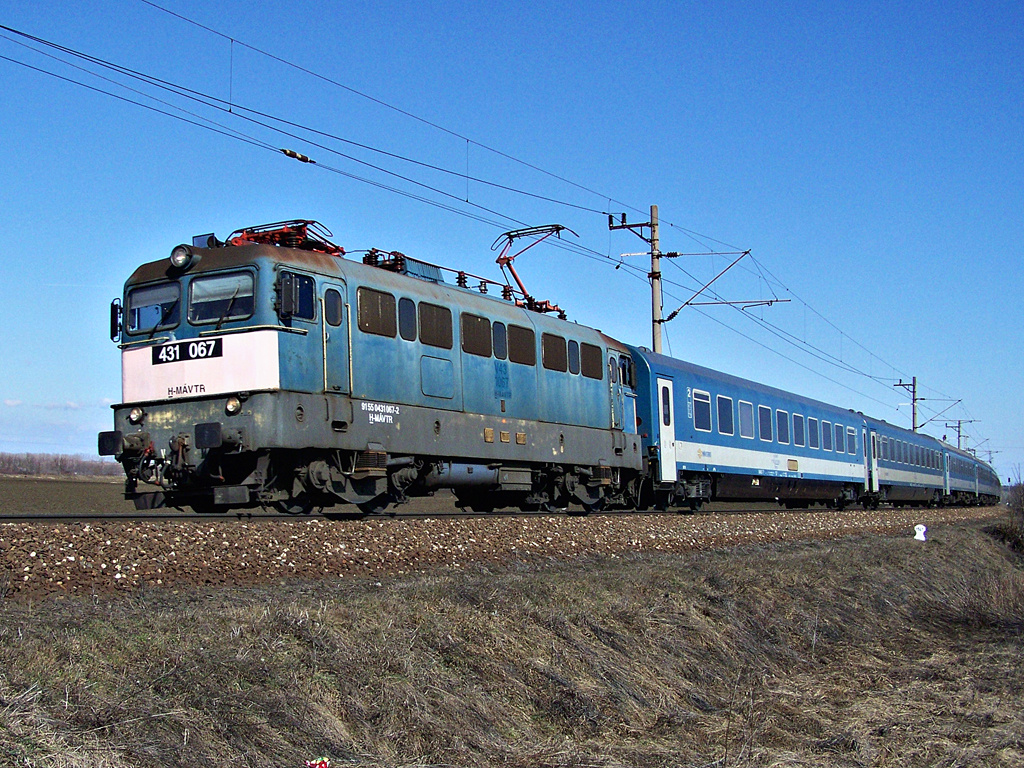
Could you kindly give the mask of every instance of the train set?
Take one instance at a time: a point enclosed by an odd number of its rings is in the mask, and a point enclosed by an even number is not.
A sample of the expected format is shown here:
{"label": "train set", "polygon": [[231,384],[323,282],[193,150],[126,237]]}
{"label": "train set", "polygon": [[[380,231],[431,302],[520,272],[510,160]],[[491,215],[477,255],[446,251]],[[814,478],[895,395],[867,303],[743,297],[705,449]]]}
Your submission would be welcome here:
{"label": "train set", "polygon": [[443,268],[391,252],[369,251],[361,261],[350,260],[317,223],[297,220],[239,230],[223,242],[207,234],[134,271],[111,310],[111,337],[122,349],[122,403],[113,406],[115,430],[99,433],[99,453],[117,457],[126,472],[125,494],[140,509],[187,506],[203,514],[264,506],[299,515],[321,509],[330,517],[393,512],[409,498],[449,488],[462,508],[484,513],[498,509],[584,513],[596,510],[695,510],[711,500],[776,501],[785,507],[977,504],[997,503],[1002,489],[992,468],[967,451],[862,414],[651,352],[564,319],[557,307],[460,271],[446,283]]}

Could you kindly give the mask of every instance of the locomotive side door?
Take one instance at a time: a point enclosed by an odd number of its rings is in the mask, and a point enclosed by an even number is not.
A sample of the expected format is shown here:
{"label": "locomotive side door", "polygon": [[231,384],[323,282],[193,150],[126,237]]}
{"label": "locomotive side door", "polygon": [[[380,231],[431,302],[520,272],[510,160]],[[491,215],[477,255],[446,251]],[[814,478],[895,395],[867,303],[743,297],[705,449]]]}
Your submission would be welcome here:
{"label": "locomotive side door", "polygon": [[660,474],[659,481],[664,482],[675,482],[677,465],[676,454],[676,429],[675,424],[673,384],[672,379],[656,378],[659,421],[660,467]]}
{"label": "locomotive side door", "polygon": [[623,429],[624,423],[624,403],[623,382],[620,377],[620,368],[617,357],[610,352],[608,359],[609,384],[611,389],[611,401],[612,429]]}
{"label": "locomotive side door", "polygon": [[343,394],[351,394],[351,384],[349,366],[349,349],[351,329],[351,321],[347,290],[344,282],[340,281],[335,283],[324,282],[321,286],[322,323],[321,327],[324,365],[324,391]]}

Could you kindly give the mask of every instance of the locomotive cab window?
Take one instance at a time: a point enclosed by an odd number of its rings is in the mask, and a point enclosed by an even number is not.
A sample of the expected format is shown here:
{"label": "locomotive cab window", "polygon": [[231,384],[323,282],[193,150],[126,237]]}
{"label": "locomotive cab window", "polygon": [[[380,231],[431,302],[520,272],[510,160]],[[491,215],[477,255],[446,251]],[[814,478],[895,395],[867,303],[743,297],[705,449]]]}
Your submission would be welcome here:
{"label": "locomotive cab window", "polygon": [[732,403],[732,399],[721,395],[717,395],[718,429],[719,433],[725,435],[734,435],[734,424]]}
{"label": "locomotive cab window", "polygon": [[701,431],[708,432],[712,432],[711,398],[709,393],[695,390],[693,393],[693,402],[694,424],[695,429]]}
{"label": "locomotive cab window", "polygon": [[739,401],[738,407],[739,413],[739,429],[741,437],[750,439],[754,439],[754,419],[753,404],[745,401]]}
{"label": "locomotive cab window", "polygon": [[394,295],[361,286],[357,291],[357,304],[358,326],[361,331],[372,334],[394,338],[397,332],[395,312],[396,306]]}
{"label": "locomotive cab window", "polygon": [[178,326],[180,319],[180,285],[176,282],[136,288],[129,291],[126,304],[126,325],[129,333],[140,333],[172,328]]}
{"label": "locomotive cab window", "polygon": [[279,292],[279,313],[282,318],[295,318],[307,320],[315,320],[315,284],[313,279],[309,276],[286,271],[281,271],[278,288]]}
{"label": "locomotive cab window", "polygon": [[325,291],[324,300],[324,309],[325,321],[331,326],[335,327],[340,326],[343,320],[343,300],[339,291],[332,288]]}
{"label": "locomotive cab window", "polygon": [[199,277],[192,280],[190,285],[188,315],[189,321],[193,323],[222,322],[250,317],[254,311],[254,283],[252,274],[247,272],[237,272]]}

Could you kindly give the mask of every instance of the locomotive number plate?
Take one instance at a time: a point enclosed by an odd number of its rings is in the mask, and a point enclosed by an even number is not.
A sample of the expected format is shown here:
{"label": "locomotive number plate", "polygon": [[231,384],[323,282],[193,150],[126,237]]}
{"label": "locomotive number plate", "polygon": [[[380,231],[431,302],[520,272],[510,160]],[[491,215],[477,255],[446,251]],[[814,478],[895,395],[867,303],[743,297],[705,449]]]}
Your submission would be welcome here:
{"label": "locomotive number plate", "polygon": [[223,357],[223,341],[220,337],[215,339],[174,342],[152,348],[152,361],[153,365],[190,360]]}

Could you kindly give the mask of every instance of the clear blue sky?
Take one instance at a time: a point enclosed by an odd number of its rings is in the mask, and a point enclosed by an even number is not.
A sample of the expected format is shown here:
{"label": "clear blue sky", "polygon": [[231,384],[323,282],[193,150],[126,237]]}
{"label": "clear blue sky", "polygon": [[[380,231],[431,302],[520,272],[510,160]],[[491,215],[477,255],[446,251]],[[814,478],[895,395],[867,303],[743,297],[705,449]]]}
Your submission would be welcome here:
{"label": "clear blue sky", "polygon": [[[158,1],[206,30],[137,0],[57,3],[9,2],[0,7],[0,24],[232,103],[456,173],[444,174],[321,137],[316,146],[118,76],[117,80],[173,103],[157,103],[0,37],[0,55],[181,115],[183,107],[271,147],[293,147],[321,163],[316,167],[0,59],[0,196],[6,227],[0,242],[0,451],[95,453],[95,433],[111,425],[110,404],[120,398],[119,350],[107,338],[107,307],[137,263],[162,258],[190,236],[290,218],[319,219],[349,250],[380,247],[497,278],[490,243],[506,228],[557,222],[574,229],[585,254],[541,245],[516,262],[532,293],[567,308],[569,318],[649,346],[649,297],[643,257],[618,258],[646,247],[629,232],[609,233],[603,211],[627,212],[631,222],[646,220],[649,204],[660,205],[662,251],[753,250],[716,288],[728,300],[782,297],[793,301],[744,312],[730,307],[687,308],[665,330],[672,355],[910,425],[909,395],[891,384],[918,376],[923,420],[963,399],[923,431],[956,439],[946,420],[967,419],[968,445],[992,451],[1002,479],[1024,462],[1021,397],[1024,276],[1024,7],[1020,2],[820,3],[491,3]],[[666,314],[729,262],[722,256],[691,256],[666,265]],[[254,47],[411,114],[419,120],[256,52]],[[443,195],[337,155],[347,153],[447,193]],[[438,202],[482,221],[355,179],[344,172]],[[568,203],[573,207],[497,189],[484,180]]]}

